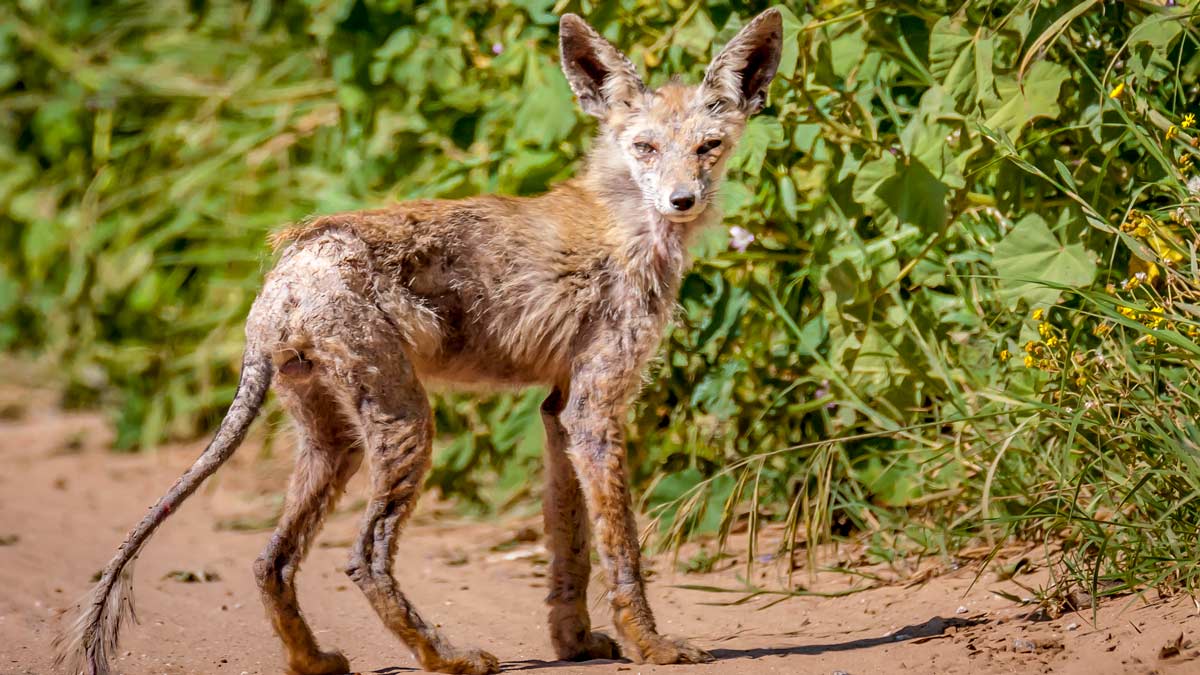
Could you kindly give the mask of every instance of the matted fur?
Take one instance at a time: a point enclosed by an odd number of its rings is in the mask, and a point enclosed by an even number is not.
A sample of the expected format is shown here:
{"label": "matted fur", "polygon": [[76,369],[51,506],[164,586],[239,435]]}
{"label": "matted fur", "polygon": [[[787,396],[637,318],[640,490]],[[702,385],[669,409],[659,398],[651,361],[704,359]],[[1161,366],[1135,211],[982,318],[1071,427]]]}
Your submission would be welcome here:
{"label": "matted fur", "polygon": [[[108,675],[123,620],[132,618],[132,562],[158,525],[234,452],[273,384],[297,425],[301,441],[280,524],[253,568],[267,612],[285,648],[289,672],[309,675],[345,673],[350,663],[340,652],[322,650],[299,608],[293,579],[320,525],[365,457],[370,458],[372,493],[346,570],[386,626],[409,647],[425,669],[451,673],[492,673],[500,668],[497,658],[480,650],[454,648],[410,603],[391,574],[399,533],[412,510],[431,459],[433,420],[423,385],[438,380],[469,387],[548,385],[552,391],[541,409],[547,437],[544,517],[550,542],[550,641],[563,659],[612,658],[623,652],[635,660],[657,663],[698,662],[711,658],[699,648],[659,635],[645,593],[625,465],[623,422],[673,310],[691,235],[720,218],[711,203],[748,116],[761,108],[778,62],[783,30],[778,11],[768,10],[746,26],[714,60],[699,87],[674,80],[655,90],[645,86],[626,57],[576,15],[562,17],[560,36],[564,72],[585,111],[600,119],[599,131],[581,175],[538,197],[484,196],[460,200],[430,200],[312,218],[271,238],[282,251],[246,321],[247,348],[238,393],[210,446],[127,538],[73,623],[58,640],[59,660],[71,674]],[[607,581],[618,641],[591,630],[586,601],[592,539]]]}

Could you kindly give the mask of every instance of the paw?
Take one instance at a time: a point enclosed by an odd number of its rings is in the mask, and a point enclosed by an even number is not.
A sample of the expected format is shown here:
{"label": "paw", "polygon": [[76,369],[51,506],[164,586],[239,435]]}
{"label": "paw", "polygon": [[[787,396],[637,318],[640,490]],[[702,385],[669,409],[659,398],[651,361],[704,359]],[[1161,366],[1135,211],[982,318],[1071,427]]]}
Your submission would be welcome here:
{"label": "paw", "polygon": [[572,648],[561,650],[566,653],[560,653],[559,658],[563,660],[576,661],[583,661],[599,659],[611,660],[620,658],[621,652],[617,642],[606,634],[601,632],[589,632],[586,638]]}
{"label": "paw", "polygon": [[686,640],[661,637],[645,650],[643,654],[643,660],[648,663],[659,664],[690,664],[711,662],[715,659],[711,654],[690,644]]}
{"label": "paw", "polygon": [[499,660],[493,655],[485,651],[476,649],[458,650],[448,657],[440,659],[438,663],[425,666],[428,670],[444,673],[468,675],[485,675],[499,672],[500,668]]}
{"label": "paw", "polygon": [[327,652],[318,652],[315,656],[299,661],[291,662],[289,670],[294,675],[345,675],[351,672],[349,661],[340,651],[334,650]]}

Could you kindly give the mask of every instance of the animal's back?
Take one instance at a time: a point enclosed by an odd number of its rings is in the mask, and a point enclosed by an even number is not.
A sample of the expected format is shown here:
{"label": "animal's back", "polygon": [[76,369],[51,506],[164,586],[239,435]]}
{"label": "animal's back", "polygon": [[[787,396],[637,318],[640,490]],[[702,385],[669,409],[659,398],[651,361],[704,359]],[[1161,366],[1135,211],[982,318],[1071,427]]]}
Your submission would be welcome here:
{"label": "animal's back", "polygon": [[[281,232],[273,238],[276,245],[303,246],[324,231],[339,230],[351,232],[369,247],[375,269],[385,281],[377,286],[382,308],[393,307],[401,314],[423,309],[435,317],[436,334],[414,342],[410,357],[423,376],[469,386],[517,385],[560,382],[566,375],[569,347],[590,316],[603,309],[613,249],[611,220],[604,209],[574,184],[568,183],[547,194],[535,198],[488,196],[454,200],[421,200],[401,203],[386,208],[322,216]],[[411,317],[392,316],[403,326]]]}

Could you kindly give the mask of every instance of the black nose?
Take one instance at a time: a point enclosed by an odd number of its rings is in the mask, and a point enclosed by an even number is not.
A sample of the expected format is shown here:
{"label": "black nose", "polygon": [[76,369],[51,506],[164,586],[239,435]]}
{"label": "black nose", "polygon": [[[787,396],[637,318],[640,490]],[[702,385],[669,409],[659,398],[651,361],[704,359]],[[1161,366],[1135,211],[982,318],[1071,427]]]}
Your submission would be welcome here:
{"label": "black nose", "polygon": [[677,189],[670,195],[670,202],[674,208],[680,211],[686,211],[693,207],[695,203],[695,195],[689,191],[681,189]]}

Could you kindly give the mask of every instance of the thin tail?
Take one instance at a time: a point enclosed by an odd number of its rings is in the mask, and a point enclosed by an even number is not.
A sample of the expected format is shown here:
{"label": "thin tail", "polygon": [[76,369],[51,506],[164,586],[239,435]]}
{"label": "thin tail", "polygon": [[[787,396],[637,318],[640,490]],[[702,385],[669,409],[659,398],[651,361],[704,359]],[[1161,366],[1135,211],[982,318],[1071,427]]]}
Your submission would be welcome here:
{"label": "thin tail", "polygon": [[262,406],[271,381],[273,367],[269,357],[248,350],[244,360],[238,388],[231,406],[213,439],[198,459],[176,482],[128,536],[104,571],[93,591],[78,607],[78,617],[54,642],[56,667],[65,664],[67,675],[109,675],[111,659],[115,656],[121,625],[128,618],[136,620],[133,603],[132,564],[142,547],[162,522],[173,512],[210,476],[233,455]]}

